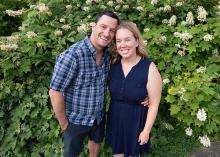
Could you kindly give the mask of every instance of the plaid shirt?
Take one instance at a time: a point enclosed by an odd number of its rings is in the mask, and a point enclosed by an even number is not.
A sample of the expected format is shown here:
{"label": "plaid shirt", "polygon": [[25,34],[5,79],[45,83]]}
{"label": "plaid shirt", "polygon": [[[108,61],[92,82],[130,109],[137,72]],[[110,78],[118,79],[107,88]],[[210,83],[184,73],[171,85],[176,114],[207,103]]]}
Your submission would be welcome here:
{"label": "plaid shirt", "polygon": [[95,118],[99,124],[104,115],[105,109],[105,104],[106,82],[109,69],[109,53],[107,49],[104,50],[103,61],[100,65],[96,65],[96,50],[92,45],[88,37],[87,37],[80,41],[74,44],[69,48],[60,54],[56,59],[56,63],[50,86],[51,89],[62,92],[64,96],[65,106],[67,116],[69,121],[75,124],[83,125],[92,126]]}

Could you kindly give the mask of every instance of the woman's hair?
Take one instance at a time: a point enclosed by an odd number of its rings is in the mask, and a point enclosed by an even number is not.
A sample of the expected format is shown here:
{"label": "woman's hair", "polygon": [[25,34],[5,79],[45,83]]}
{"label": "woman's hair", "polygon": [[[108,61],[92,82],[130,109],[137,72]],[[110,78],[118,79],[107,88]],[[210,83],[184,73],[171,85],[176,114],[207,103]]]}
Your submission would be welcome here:
{"label": "woman's hair", "polygon": [[[128,21],[124,21],[120,23],[120,24],[117,28],[117,30],[122,29],[122,28],[125,29],[129,30],[133,35],[135,39],[136,39],[138,43],[138,47],[136,48],[136,52],[139,56],[143,57],[147,57],[147,50],[146,52],[144,44],[143,39],[140,32],[135,23]],[[116,40],[114,39],[113,47],[112,52],[112,57],[111,55],[112,59],[111,62],[113,63],[120,59],[121,57],[117,51],[116,44]]]}

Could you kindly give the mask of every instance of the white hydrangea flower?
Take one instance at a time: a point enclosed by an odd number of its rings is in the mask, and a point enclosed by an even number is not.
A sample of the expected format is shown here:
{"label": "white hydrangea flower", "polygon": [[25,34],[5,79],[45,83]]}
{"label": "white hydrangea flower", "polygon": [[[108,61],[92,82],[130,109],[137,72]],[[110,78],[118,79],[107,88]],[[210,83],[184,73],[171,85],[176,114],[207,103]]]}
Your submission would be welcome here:
{"label": "white hydrangea flower", "polygon": [[182,57],[183,55],[184,57],[186,53],[184,52],[186,51],[180,50],[179,49],[177,53]]}
{"label": "white hydrangea flower", "polygon": [[64,33],[60,30],[56,30],[54,33],[55,36],[62,36],[63,34]]}
{"label": "white hydrangea flower", "polygon": [[200,109],[199,109],[197,113],[197,119],[201,121],[205,121],[207,119],[207,115],[204,109],[204,108]]}
{"label": "white hydrangea flower", "polygon": [[200,67],[195,71],[198,73],[205,73],[206,69],[206,67]]}
{"label": "white hydrangea flower", "polygon": [[142,6],[138,6],[136,9],[139,11],[144,11],[144,8]]}
{"label": "white hydrangea flower", "polygon": [[193,17],[194,19],[193,14],[192,12],[188,12],[187,15],[186,19],[186,23],[189,25],[194,25],[194,20]]}
{"label": "white hydrangea flower", "polygon": [[206,21],[206,17],[208,14],[206,10],[201,6],[199,6],[197,10],[198,15],[197,18],[198,20],[202,22]]}
{"label": "white hydrangea flower", "polygon": [[66,9],[68,10],[72,9],[72,5],[66,5]]}
{"label": "white hydrangea flower", "polygon": [[210,34],[207,34],[203,37],[204,41],[210,41],[214,39],[214,36]]}
{"label": "white hydrangea flower", "polygon": [[0,45],[0,49],[3,51],[12,51],[18,49],[18,45],[16,44],[2,44],[4,45]]}
{"label": "white hydrangea flower", "polygon": [[32,31],[28,31],[26,35],[27,35],[28,38],[32,38],[37,37],[37,34],[36,33]]}
{"label": "white hydrangea flower", "polygon": [[64,25],[61,27],[61,28],[65,30],[67,30],[71,29],[71,26],[68,24]]}
{"label": "white hydrangea flower", "polygon": [[86,0],[86,2],[84,2],[88,5],[91,5],[93,0]]}
{"label": "white hydrangea flower", "polygon": [[47,7],[44,3],[40,3],[36,6],[39,11],[43,13],[47,13],[49,10],[48,5]]}
{"label": "white hydrangea flower", "polygon": [[152,5],[156,5],[158,2],[158,0],[151,0],[151,3]]}
{"label": "white hydrangea flower", "polygon": [[185,129],[185,131],[186,135],[191,136],[192,136],[193,132],[193,130],[189,127]]}
{"label": "white hydrangea flower", "polygon": [[128,9],[129,7],[129,5],[123,5],[123,9]]}
{"label": "white hydrangea flower", "polygon": [[185,95],[181,95],[180,100],[183,101],[187,102],[188,100],[183,96]]}
{"label": "white hydrangea flower", "polygon": [[81,25],[77,27],[77,31],[80,33],[84,33],[88,31],[89,27],[88,29],[88,24],[83,24],[85,23],[81,24]]}
{"label": "white hydrangea flower", "polygon": [[176,47],[181,48],[180,44],[175,44]]}
{"label": "white hydrangea flower", "polygon": [[162,22],[164,24],[168,24],[169,20],[168,22],[168,19],[163,19]]}
{"label": "white hydrangea flower", "polygon": [[162,35],[160,38],[160,41],[164,42],[168,41],[167,40],[166,36]]}
{"label": "white hydrangea flower", "polygon": [[164,7],[160,7],[156,9],[157,12],[161,12],[164,11]]}
{"label": "white hydrangea flower", "polygon": [[15,11],[11,10],[7,10],[5,11],[8,15],[13,17],[22,15],[24,13],[24,9],[19,10]]}
{"label": "white hydrangea flower", "polygon": [[199,136],[199,140],[202,145],[206,147],[210,147],[211,145],[210,139],[206,136],[208,135],[203,135],[205,136],[200,137],[202,136]]}
{"label": "white hydrangea flower", "polygon": [[91,9],[88,7],[83,7],[82,9],[85,11],[89,11]]}
{"label": "white hydrangea flower", "polygon": [[144,40],[143,42],[146,47],[148,43],[147,40]]}
{"label": "white hydrangea flower", "polygon": [[150,30],[150,28],[144,28],[144,32],[149,32]]}
{"label": "white hydrangea flower", "polygon": [[37,47],[42,47],[43,44],[39,42],[35,45],[37,45]]}
{"label": "white hydrangea flower", "polygon": [[90,15],[87,16],[88,20],[89,19],[93,17]]}
{"label": "white hydrangea flower", "polygon": [[184,41],[188,41],[187,42],[194,37],[190,34],[191,33],[185,32],[182,33],[176,32],[175,31],[174,36],[179,38]]}
{"label": "white hydrangea flower", "polygon": [[149,18],[153,18],[154,16],[155,15],[151,13],[150,15],[149,13]]}
{"label": "white hydrangea flower", "polygon": [[62,18],[59,20],[61,23],[65,23],[65,20],[66,19]]}
{"label": "white hydrangea flower", "polygon": [[8,36],[5,38],[9,41],[18,41],[20,37],[18,36],[20,35],[11,35],[13,36]]}
{"label": "white hydrangea flower", "polygon": [[163,83],[166,84],[170,83],[170,82],[169,78],[167,78],[163,80]]}
{"label": "white hydrangea flower", "polygon": [[188,25],[187,24],[187,22],[185,21],[181,21],[181,25],[184,26]]}
{"label": "white hydrangea flower", "polygon": [[107,5],[108,5],[112,7],[114,4],[114,2],[112,1],[108,1]]}
{"label": "white hydrangea flower", "polygon": [[116,5],[115,8],[115,10],[119,10],[120,9],[120,5]]}
{"label": "white hydrangea flower", "polygon": [[171,6],[169,5],[165,5],[163,9],[164,12],[170,12],[171,10]]}
{"label": "white hydrangea flower", "polygon": [[176,15],[174,15],[169,19],[168,24],[168,25],[172,26],[176,24],[176,19],[177,19]]}
{"label": "white hydrangea flower", "polygon": [[177,2],[175,6],[178,7],[182,6],[183,4],[183,2]]}
{"label": "white hydrangea flower", "polygon": [[180,94],[184,94],[186,92],[185,88],[182,87],[178,92]]}

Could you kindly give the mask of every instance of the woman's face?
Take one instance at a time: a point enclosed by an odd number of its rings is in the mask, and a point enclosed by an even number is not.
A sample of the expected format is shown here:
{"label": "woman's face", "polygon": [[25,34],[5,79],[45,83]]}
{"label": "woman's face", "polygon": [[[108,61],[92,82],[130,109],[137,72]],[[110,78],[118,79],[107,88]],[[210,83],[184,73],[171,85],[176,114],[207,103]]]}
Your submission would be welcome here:
{"label": "woman's face", "polygon": [[125,28],[119,28],[121,29],[117,30],[116,35],[116,47],[118,52],[122,57],[123,58],[129,58],[135,55],[136,55],[136,48],[138,47],[138,43],[134,36],[132,32]]}

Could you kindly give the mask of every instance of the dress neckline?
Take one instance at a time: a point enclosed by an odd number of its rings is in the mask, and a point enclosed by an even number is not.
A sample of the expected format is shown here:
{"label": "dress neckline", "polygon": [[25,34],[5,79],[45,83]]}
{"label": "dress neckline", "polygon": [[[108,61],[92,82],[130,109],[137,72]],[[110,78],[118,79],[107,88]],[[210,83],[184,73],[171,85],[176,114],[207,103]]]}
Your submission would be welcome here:
{"label": "dress neckline", "polygon": [[133,66],[127,74],[125,77],[125,73],[124,73],[121,60],[120,60],[119,64],[120,62],[120,67],[121,73],[123,77],[123,79],[126,79],[135,68],[136,67],[140,64],[143,59],[142,56],[139,61]]}

